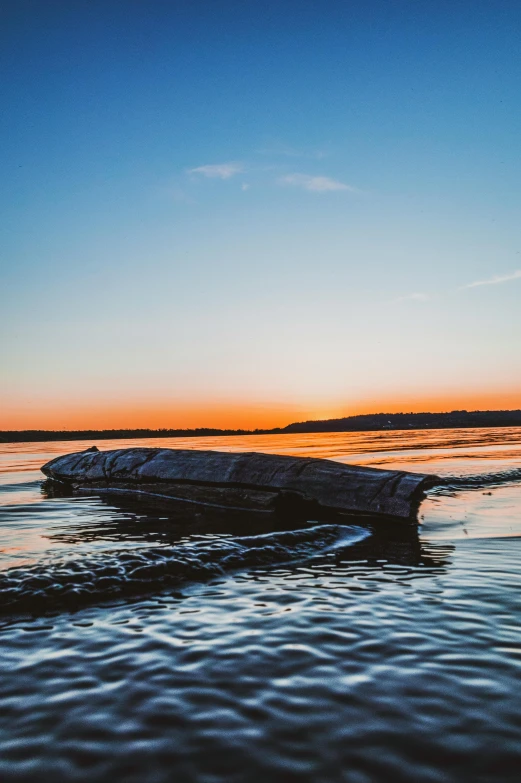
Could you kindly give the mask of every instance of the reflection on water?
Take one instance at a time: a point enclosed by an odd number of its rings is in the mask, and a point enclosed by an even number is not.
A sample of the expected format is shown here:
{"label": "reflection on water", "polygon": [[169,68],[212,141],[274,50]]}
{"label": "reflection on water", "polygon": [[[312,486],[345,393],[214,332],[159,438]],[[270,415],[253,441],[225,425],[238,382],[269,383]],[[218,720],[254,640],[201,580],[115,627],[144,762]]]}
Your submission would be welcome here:
{"label": "reflection on water", "polygon": [[[211,449],[230,451],[252,451],[324,458],[359,464],[399,463],[403,469],[408,469],[414,461],[432,462],[448,460],[455,461],[507,459],[521,466],[521,428],[515,428],[456,429],[338,433],[325,433],[175,438],[154,438],[88,441],[61,441],[42,443],[30,443],[0,444],[0,474],[31,471],[38,472],[41,465],[55,456],[85,449],[93,445],[103,450],[136,446],[149,447]],[[461,464],[464,471],[467,465]],[[437,469],[429,472],[438,473]]]}
{"label": "reflection on water", "polygon": [[517,781],[521,756],[518,692],[521,667],[521,601],[518,587],[521,568],[521,433],[520,429],[417,432],[347,433],[97,443],[102,448],[144,445],[274,451],[429,472],[451,477],[448,483],[432,490],[420,508],[419,526],[348,517],[344,524],[262,525],[252,517],[217,517],[207,511],[188,517],[182,508],[165,512],[118,498],[52,496],[43,484],[39,466],[56,454],[83,449],[92,443],[17,444],[0,446],[0,779],[8,781],[125,780],[134,783],[274,781],[412,783]]}
{"label": "reflection on water", "polygon": [[[236,513],[171,503],[167,514],[158,515],[154,507],[130,498],[103,496],[78,497],[46,480],[42,485],[44,514],[36,514],[37,504],[29,506],[29,515],[22,504],[2,508],[10,523],[1,528],[0,542],[4,543],[0,568],[0,612],[46,611],[61,607],[76,608],[94,602],[157,592],[169,587],[208,580],[216,575],[268,565],[272,567],[309,561],[317,568],[321,559],[344,564],[365,562],[365,569],[381,568],[381,564],[407,566],[420,577],[446,565],[451,546],[426,548],[419,539],[417,524],[351,516],[337,517],[333,524],[320,524],[311,519],[305,524],[243,512]],[[9,539],[18,546],[5,546]]]}

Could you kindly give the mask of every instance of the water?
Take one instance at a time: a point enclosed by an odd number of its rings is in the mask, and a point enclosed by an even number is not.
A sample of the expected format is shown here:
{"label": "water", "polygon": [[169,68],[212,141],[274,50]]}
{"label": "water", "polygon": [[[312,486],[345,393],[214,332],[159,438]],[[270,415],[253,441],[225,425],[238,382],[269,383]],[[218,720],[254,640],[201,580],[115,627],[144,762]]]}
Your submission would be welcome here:
{"label": "water", "polygon": [[112,505],[96,497],[51,497],[38,467],[53,456],[93,445],[81,442],[3,445],[0,449],[0,779],[8,781],[238,781],[412,781],[518,781],[521,758],[521,712],[519,706],[521,666],[521,429],[300,435],[98,442],[99,449],[141,445],[262,451],[325,457],[353,463],[431,472],[444,478],[421,505],[418,528],[401,523],[377,526],[355,518],[347,525],[319,525],[313,520],[297,529],[264,530],[220,521],[216,528],[204,515],[189,522],[143,507]]}

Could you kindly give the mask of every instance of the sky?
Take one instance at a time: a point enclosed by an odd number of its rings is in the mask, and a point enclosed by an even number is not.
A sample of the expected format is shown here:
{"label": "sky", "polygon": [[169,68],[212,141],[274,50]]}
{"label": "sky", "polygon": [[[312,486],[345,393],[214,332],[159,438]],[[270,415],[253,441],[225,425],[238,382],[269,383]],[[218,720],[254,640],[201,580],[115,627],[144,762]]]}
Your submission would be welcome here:
{"label": "sky", "polygon": [[118,427],[271,427],[301,420],[371,412],[521,408],[521,104],[520,3],[489,0],[350,2],[118,0],[3,0],[0,11],[0,178],[0,267],[0,429]]}

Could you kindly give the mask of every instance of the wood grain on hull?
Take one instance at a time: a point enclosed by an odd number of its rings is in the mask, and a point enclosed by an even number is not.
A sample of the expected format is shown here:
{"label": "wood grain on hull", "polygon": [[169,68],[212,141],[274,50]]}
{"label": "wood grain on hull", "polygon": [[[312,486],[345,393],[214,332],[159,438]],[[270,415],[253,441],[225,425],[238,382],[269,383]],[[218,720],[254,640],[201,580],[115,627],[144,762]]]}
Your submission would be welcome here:
{"label": "wood grain on hull", "polygon": [[51,479],[67,483],[78,489],[122,492],[176,499],[207,505],[277,513],[297,508],[301,511],[307,507],[310,513],[324,511],[413,519],[425,490],[434,477],[420,474],[347,465],[329,460],[256,453],[233,453],[214,451],[136,448],[106,451],[90,450],[58,457],[42,467],[43,473]]}

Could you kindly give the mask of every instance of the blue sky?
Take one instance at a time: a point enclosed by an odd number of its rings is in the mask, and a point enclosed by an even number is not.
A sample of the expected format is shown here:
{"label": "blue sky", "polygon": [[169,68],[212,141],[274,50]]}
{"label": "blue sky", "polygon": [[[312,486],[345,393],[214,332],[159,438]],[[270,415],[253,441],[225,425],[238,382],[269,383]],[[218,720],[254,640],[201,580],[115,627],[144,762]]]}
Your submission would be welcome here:
{"label": "blue sky", "polygon": [[518,2],[53,2],[4,2],[1,41],[3,115],[0,124],[2,286],[0,294],[2,384],[0,426],[161,425],[259,425],[366,410],[468,407],[521,407],[520,317],[521,273],[520,205],[521,129],[519,32],[521,8]]}

